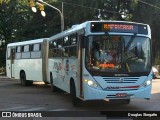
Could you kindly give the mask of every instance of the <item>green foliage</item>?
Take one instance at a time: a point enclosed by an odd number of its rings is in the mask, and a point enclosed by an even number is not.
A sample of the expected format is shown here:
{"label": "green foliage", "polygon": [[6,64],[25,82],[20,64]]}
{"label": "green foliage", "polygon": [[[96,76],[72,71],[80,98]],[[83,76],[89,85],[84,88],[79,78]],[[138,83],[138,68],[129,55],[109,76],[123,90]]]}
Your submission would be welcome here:
{"label": "green foliage", "polygon": [[9,1],[11,0],[0,0],[0,4],[7,3],[11,2]]}
{"label": "green foliage", "polygon": [[[122,20],[120,21],[126,20],[138,22],[146,23],[150,25],[152,29],[153,47],[153,57],[157,64],[156,58],[160,59],[160,50],[157,48],[160,46],[160,42],[158,41],[160,37],[160,25],[159,21],[160,21],[159,13],[160,9],[157,9],[141,2],[134,0],[43,0],[46,2],[56,7],[62,11],[62,1],[63,3],[63,11],[65,23],[65,29],[69,29],[72,25],[81,23],[90,20]],[[39,10],[38,6],[36,6],[37,10],[37,13],[33,13],[29,5],[28,0],[0,0],[0,41],[5,40],[5,44],[0,47],[0,55],[1,53],[0,63],[2,64],[3,61],[5,61],[5,50],[8,43],[39,38],[44,38],[49,37],[61,31],[61,27],[60,14],[54,9],[45,5],[46,17],[42,17]],[[142,0],[155,5],[160,6],[160,0]]]}
{"label": "green foliage", "polygon": [[[160,9],[156,8],[152,6],[152,8],[150,5],[142,3],[143,2],[138,2],[134,9],[133,14],[133,20],[137,22],[140,22],[148,24],[151,26],[152,36],[152,49],[153,47],[152,51],[153,63],[156,64],[160,64],[160,52],[159,48],[160,44],[159,40],[160,36],[160,21],[159,23],[160,19],[159,14],[160,13]],[[160,1],[158,0],[145,0],[143,1],[153,5],[158,6],[160,6]]]}

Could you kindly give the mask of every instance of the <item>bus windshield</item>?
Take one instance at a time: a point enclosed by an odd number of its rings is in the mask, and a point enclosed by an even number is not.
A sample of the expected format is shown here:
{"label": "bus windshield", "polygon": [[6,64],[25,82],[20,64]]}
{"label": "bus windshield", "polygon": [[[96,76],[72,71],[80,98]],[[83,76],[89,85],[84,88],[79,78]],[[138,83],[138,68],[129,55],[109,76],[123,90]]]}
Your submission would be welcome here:
{"label": "bus windshield", "polygon": [[136,72],[149,72],[151,69],[151,49],[150,44],[151,42],[149,38],[145,37],[135,36],[137,35],[129,36],[118,35],[110,36],[103,35],[101,36],[89,36],[86,50],[86,61],[85,59],[87,69],[90,70],[94,71],[113,72],[129,73]]}

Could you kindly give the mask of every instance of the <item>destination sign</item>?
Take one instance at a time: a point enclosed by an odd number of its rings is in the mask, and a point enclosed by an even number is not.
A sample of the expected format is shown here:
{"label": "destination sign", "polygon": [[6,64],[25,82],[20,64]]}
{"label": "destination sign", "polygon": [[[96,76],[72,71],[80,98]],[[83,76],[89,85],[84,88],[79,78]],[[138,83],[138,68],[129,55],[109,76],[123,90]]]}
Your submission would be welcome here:
{"label": "destination sign", "polygon": [[106,22],[108,23],[104,22],[92,22],[91,25],[91,32],[113,32],[128,33],[133,33],[142,34],[146,34],[144,35],[148,34],[147,27],[147,25],[136,24],[116,22]]}
{"label": "destination sign", "polygon": [[103,28],[109,30],[111,29],[114,30],[112,29],[117,30],[133,30],[134,28],[134,26],[133,25],[129,25],[117,24],[103,24]]}

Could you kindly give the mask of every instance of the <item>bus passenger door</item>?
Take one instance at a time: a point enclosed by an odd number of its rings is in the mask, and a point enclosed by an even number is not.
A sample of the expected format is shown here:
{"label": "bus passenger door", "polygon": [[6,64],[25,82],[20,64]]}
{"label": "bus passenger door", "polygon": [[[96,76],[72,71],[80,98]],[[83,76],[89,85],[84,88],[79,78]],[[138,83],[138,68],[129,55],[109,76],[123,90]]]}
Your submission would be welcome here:
{"label": "bus passenger door", "polygon": [[14,66],[15,54],[15,48],[11,48],[11,53],[10,58],[11,56],[10,62],[11,60],[10,65],[11,77],[12,78],[16,77],[14,75]]}
{"label": "bus passenger door", "polygon": [[9,47],[7,47],[6,58],[6,69],[7,77],[11,78],[11,48]]}
{"label": "bus passenger door", "polygon": [[83,98],[84,97],[83,94],[83,70],[84,64],[83,66],[84,58],[85,54],[84,56],[84,50],[83,46],[84,40],[85,39],[84,34],[80,34],[78,37],[78,90],[81,90],[77,92],[79,92],[79,96]]}

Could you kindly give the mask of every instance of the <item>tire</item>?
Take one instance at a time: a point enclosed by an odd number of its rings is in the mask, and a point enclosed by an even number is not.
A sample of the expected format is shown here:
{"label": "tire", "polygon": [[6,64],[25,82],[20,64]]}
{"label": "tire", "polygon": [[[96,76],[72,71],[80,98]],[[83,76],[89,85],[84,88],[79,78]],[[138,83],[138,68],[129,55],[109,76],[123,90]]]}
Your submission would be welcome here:
{"label": "tire", "polygon": [[122,103],[125,104],[129,104],[130,103],[130,99],[124,99]]}
{"label": "tire", "polygon": [[73,106],[77,107],[78,105],[79,107],[80,101],[81,100],[76,97],[76,90],[75,85],[73,81],[71,81],[70,88],[70,93]]}
{"label": "tire", "polygon": [[22,86],[28,86],[33,84],[33,81],[28,80],[27,82],[26,77],[26,76],[24,72],[21,72],[20,75],[20,81]]}
{"label": "tire", "polygon": [[24,72],[21,72],[20,75],[20,81],[22,86],[27,86],[26,76]]}
{"label": "tire", "polygon": [[57,90],[57,89],[53,84],[53,77],[51,73],[50,77],[51,89],[52,92],[56,92]]}

